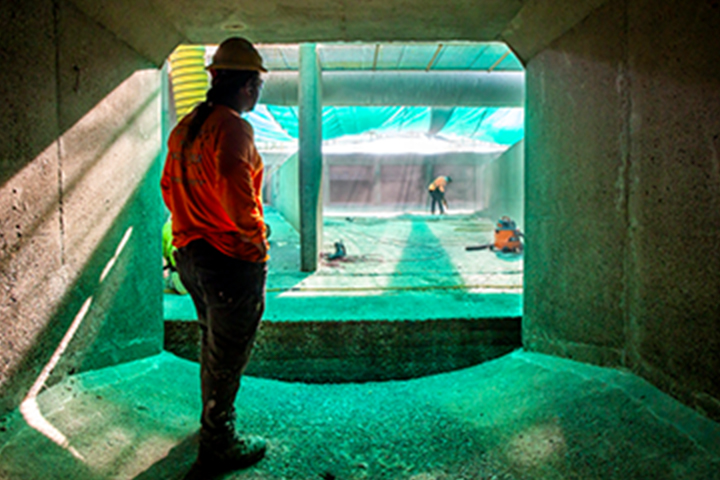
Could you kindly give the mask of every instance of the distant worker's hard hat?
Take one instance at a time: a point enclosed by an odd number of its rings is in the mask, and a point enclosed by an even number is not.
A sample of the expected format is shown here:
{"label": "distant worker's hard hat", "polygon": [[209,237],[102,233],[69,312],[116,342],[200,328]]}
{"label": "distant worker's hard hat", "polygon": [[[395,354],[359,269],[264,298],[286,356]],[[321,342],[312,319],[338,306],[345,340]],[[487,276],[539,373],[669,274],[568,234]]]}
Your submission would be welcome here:
{"label": "distant worker's hard hat", "polygon": [[212,63],[206,68],[209,70],[246,70],[263,72],[267,72],[263,65],[262,58],[252,44],[244,38],[237,37],[233,37],[222,42],[213,56]]}

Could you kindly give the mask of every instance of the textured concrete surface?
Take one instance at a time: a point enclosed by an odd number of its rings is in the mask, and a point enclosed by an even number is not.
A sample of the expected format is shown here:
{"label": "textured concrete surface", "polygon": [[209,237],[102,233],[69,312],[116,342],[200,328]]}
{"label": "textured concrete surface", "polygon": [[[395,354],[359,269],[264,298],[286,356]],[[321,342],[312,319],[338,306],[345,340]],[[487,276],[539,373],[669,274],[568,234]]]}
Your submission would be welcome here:
{"label": "textured concrete surface", "polygon": [[158,66],[178,42],[218,43],[231,34],[241,34],[256,42],[269,43],[336,41],[443,41],[452,40],[495,41],[499,39],[509,43],[520,58],[526,62],[607,0],[584,0],[580,1],[548,0],[530,2],[489,0],[475,1],[459,0],[448,2],[425,0],[422,9],[407,0],[387,2],[373,1],[360,5],[339,5],[327,0],[305,1],[302,6],[288,6],[281,0],[271,0],[261,5],[247,4],[239,8],[228,0],[218,0],[201,4],[163,0],[148,2],[137,0],[105,0],[101,6],[91,0],[72,0],[80,9]]}
{"label": "textured concrete surface", "polygon": [[583,20],[595,10],[603,5],[608,0],[577,0],[570,2],[559,0],[544,0],[540,1],[523,2],[523,6],[499,38],[511,45],[515,54],[525,63],[550,46],[553,41],[560,37]]}
{"label": "textured concrete surface", "polygon": [[[400,480],[517,479],[717,480],[720,476],[720,426],[698,415],[637,377],[624,373],[536,354],[517,352],[477,367],[408,381],[336,385],[309,385],[245,377],[237,403],[239,427],[246,432],[265,436],[269,442],[268,456],[253,468],[220,477],[195,477],[269,480],[292,479]],[[198,365],[164,354],[141,361],[74,376],[42,393],[38,399],[41,415],[67,438],[67,449],[55,444],[38,431],[29,428],[17,411],[0,419],[0,477],[8,480],[63,479],[182,479],[189,472],[196,456],[199,404]]]}
{"label": "textured concrete surface", "polygon": [[187,39],[166,16],[162,9],[158,8],[153,1],[139,0],[107,1],[99,3],[93,0],[71,0],[73,4],[89,17],[109,30],[113,35],[131,47],[145,58],[151,61],[156,67],[161,67],[171,52],[178,44],[187,42]]}
{"label": "textured concrete surface", "polygon": [[[720,289],[720,257],[717,253],[720,239],[720,64],[715,32],[720,24],[720,4],[713,2],[700,3],[694,8],[686,8],[683,2],[674,0],[657,9],[647,0],[629,2],[628,62],[633,74],[631,95],[632,109],[631,117],[630,176],[633,182],[628,208],[632,227],[628,275],[630,356],[634,367],[653,382],[671,391],[681,389],[684,400],[720,420],[720,305],[717,294]],[[683,31],[682,41],[657,42],[657,38],[670,38]]]}
{"label": "textured concrete surface", "polygon": [[[524,340],[526,346],[564,354],[576,359],[611,364],[620,364],[625,340],[625,255],[628,238],[626,159],[624,153],[627,116],[626,92],[616,90],[615,85],[623,85],[623,6],[621,1],[606,5],[579,27],[573,29],[528,64],[528,95],[526,137],[526,225],[528,244],[526,255],[527,270],[525,287]],[[569,123],[574,135],[568,135],[565,126]]]}
{"label": "textured concrete surface", "polygon": [[323,240],[323,197],[321,192],[323,167],[322,144],[322,85],[320,65],[318,61],[316,44],[301,44],[299,53],[298,110],[299,126],[298,143],[299,181],[300,270],[304,272],[314,272],[317,268]]}
{"label": "textured concrete surface", "polygon": [[230,33],[239,33],[258,42],[278,43],[328,41],[409,41],[455,39],[495,40],[524,3],[520,0],[458,0],[451,2],[440,0],[426,0],[420,9],[413,0],[395,0],[391,2],[372,0],[362,3],[340,3],[330,0],[308,0],[299,5],[282,0],[269,0],[264,3],[246,3],[240,8],[230,0],[219,0],[203,3],[188,3],[169,0],[152,0],[158,8],[192,42],[218,43]]}
{"label": "textured concrete surface", "polygon": [[78,326],[75,337],[65,343],[65,354],[54,370],[55,381],[65,374],[158,353],[162,347],[161,288],[155,276],[135,276],[139,265],[161,264],[159,233],[162,215],[156,187],[161,146],[160,109],[160,71],[147,68],[150,63],[68,2],[5,2],[0,9],[0,29],[10,57],[3,53],[3,98],[14,99],[0,105],[0,167],[2,182],[0,186],[0,320],[0,410],[17,406],[75,321]]}
{"label": "textured concrete surface", "polygon": [[[479,364],[508,353],[521,346],[520,317],[511,318],[384,321],[340,321],[263,322],[258,333],[252,361],[245,372],[249,375],[264,378],[312,383],[335,383],[380,381],[412,378],[450,371]],[[165,321],[165,350],[188,360],[197,361],[200,357],[200,334],[197,322],[181,321]]]}
{"label": "textured concrete surface", "polygon": [[[15,60],[11,68],[0,68],[3,97],[9,99],[0,105],[0,280],[2,287],[0,291],[0,387],[3,408],[14,408],[18,403],[4,401],[17,395],[8,384],[23,358],[31,350],[33,337],[43,329],[48,315],[67,287],[65,279],[59,275],[48,275],[62,268],[62,245],[60,215],[57,202],[59,161],[56,142],[59,132],[56,102],[57,98],[56,71],[54,60],[55,45],[50,34],[53,28],[51,2],[36,5],[5,2],[0,7],[0,34],[8,56]],[[20,385],[28,385],[29,377],[15,381]],[[34,379],[36,375],[31,372],[28,376]]]}
{"label": "textured concrete surface", "polygon": [[527,232],[524,344],[527,348],[600,364],[624,365],[716,419],[720,418],[720,331],[717,327],[720,257],[715,253],[720,242],[720,176],[718,169],[720,118],[720,70],[714,32],[720,24],[720,9],[716,3],[665,2],[661,7],[644,0],[616,0],[605,3],[528,63],[526,228]]}

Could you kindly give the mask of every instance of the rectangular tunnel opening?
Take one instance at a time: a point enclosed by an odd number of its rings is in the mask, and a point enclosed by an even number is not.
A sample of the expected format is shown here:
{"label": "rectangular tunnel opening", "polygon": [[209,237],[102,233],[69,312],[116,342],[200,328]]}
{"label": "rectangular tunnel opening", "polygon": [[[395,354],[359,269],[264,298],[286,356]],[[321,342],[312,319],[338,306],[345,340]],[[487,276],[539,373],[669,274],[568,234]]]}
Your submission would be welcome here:
{"label": "rectangular tunnel opening", "polygon": [[[522,314],[522,251],[503,251],[497,233],[508,225],[499,220],[507,216],[521,233],[523,225],[524,68],[504,43],[451,42],[447,43],[321,44],[316,45],[322,77],[322,239],[316,272],[300,272],[299,128],[298,93],[299,45],[257,45],[269,73],[263,75],[264,86],[258,105],[244,117],[253,125],[256,144],[265,164],[264,202],[271,243],[265,325],[292,322],[364,322],[387,323],[456,321],[457,342],[471,321],[484,321],[484,341],[491,344],[481,356],[486,360],[520,347],[520,318]],[[170,95],[179,119],[203,99],[210,82],[204,69],[218,46],[180,46],[170,58]],[[178,293],[166,270],[165,320],[176,327],[178,341],[165,339],[171,350],[181,350],[182,328],[196,317],[190,297]],[[442,177],[450,179],[443,204],[432,212],[429,186]],[[486,335],[494,321],[506,333]],[[187,358],[196,358],[195,350],[181,352]],[[332,381],[335,377],[326,372],[321,379]],[[437,365],[424,373],[450,367]],[[195,61],[192,73],[182,70]]]}

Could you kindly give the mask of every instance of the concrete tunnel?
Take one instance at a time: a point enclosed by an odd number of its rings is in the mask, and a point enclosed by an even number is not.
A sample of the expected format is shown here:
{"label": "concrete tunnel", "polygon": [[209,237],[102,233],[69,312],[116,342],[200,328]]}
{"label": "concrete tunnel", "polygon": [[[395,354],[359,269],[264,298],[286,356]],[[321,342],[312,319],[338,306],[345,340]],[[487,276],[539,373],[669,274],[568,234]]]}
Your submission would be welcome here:
{"label": "concrete tunnel", "polygon": [[[720,454],[713,449],[720,415],[720,305],[716,297],[720,287],[720,161],[720,65],[715,32],[720,24],[720,4],[714,1],[696,2],[635,0],[423,2],[423,8],[404,0],[355,4],[314,0],[299,4],[277,0],[261,3],[144,1],[36,0],[4,3],[0,10],[3,103],[0,119],[2,321],[0,325],[0,388],[4,418],[0,433],[9,440],[20,427],[10,419],[24,400],[90,371],[127,365],[162,354],[164,333],[162,284],[145,267],[161,264],[160,235],[164,214],[157,187],[164,156],[163,131],[167,131],[168,105],[161,92],[167,80],[161,69],[170,52],[180,43],[215,43],[237,33],[259,43],[504,41],[525,66],[524,223],[526,241],[522,324],[522,350],[632,375],[688,407],[706,421],[704,450],[712,460],[702,464],[683,463],[686,478],[713,478]],[[624,478],[649,478],[640,471]],[[670,424],[678,418],[666,410]]]}

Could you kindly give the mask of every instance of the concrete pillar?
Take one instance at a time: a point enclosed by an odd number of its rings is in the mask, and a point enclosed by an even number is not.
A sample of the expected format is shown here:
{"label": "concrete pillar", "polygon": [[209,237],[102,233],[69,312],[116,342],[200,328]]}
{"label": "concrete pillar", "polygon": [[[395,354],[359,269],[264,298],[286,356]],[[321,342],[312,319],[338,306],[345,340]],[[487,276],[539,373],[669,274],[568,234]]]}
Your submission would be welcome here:
{"label": "concrete pillar", "polygon": [[322,177],[322,105],[321,74],[315,44],[302,44],[300,48],[299,65],[299,160],[301,271],[310,272],[317,270],[318,258],[322,244],[322,197],[321,193]]}

